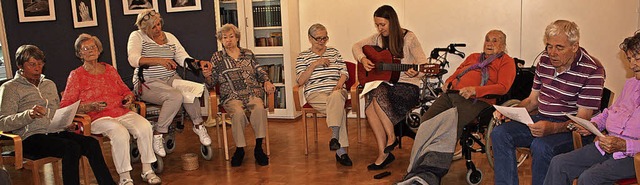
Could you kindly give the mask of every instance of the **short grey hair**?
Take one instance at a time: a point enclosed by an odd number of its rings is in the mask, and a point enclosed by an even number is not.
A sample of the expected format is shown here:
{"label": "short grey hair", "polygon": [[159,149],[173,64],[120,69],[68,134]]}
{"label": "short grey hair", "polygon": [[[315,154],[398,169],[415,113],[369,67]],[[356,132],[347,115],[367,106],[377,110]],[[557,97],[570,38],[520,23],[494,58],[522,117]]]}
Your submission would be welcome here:
{"label": "short grey hair", "polygon": [[135,24],[138,28],[140,30],[146,33],[146,30],[153,27],[156,20],[160,19],[161,23],[163,20],[158,12],[155,12],[155,10],[151,9],[142,12],[138,14]]}
{"label": "short grey hair", "polygon": [[40,50],[37,46],[33,45],[21,45],[16,51],[15,57],[16,57],[16,65],[22,67],[24,64],[26,62],[31,58],[38,60],[42,60],[40,61],[45,62],[45,56],[42,50]]}
{"label": "short grey hair", "polygon": [[235,25],[226,23],[228,24],[224,24],[216,33],[216,37],[218,41],[221,41],[223,36],[223,33],[230,31],[232,31],[238,39],[239,41],[241,37],[239,29]]}
{"label": "short grey hair", "polygon": [[314,36],[315,38],[315,35],[313,35],[316,31],[323,30],[327,31],[326,27],[319,23],[318,23],[311,25],[308,30],[309,37],[310,36]]}
{"label": "short grey hair", "polygon": [[93,39],[100,54],[101,52],[102,54],[103,48],[102,44],[98,37],[85,33],[81,33],[75,41],[74,46],[76,52],[76,56],[79,57],[80,57],[81,46],[83,42]]}
{"label": "short grey hair", "polygon": [[574,45],[579,42],[580,37],[579,28],[576,23],[566,20],[557,20],[552,23],[546,27],[545,32],[544,39],[544,43],[547,43],[548,39],[559,34],[565,34],[568,38],[569,41],[571,45]]}

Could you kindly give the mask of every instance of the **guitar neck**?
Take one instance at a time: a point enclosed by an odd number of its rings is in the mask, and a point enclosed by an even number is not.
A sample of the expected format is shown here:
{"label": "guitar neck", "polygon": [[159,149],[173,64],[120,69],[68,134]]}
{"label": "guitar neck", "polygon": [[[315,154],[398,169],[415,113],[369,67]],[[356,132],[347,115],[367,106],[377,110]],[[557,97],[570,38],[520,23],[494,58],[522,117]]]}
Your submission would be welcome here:
{"label": "guitar neck", "polygon": [[386,71],[406,71],[411,68],[415,69],[413,70],[418,70],[418,65],[416,64],[404,64],[386,63],[378,63],[376,64],[375,65],[377,70]]}

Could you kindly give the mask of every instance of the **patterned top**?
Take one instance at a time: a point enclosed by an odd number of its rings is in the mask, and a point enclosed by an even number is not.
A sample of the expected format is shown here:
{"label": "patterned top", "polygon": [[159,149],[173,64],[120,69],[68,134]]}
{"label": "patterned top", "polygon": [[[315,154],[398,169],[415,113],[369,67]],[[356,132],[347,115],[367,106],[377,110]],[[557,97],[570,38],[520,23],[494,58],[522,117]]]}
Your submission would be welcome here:
{"label": "patterned top", "polygon": [[532,91],[540,91],[538,111],[545,116],[561,120],[567,120],[565,113],[577,115],[578,106],[595,110],[599,108],[605,76],[605,72],[603,67],[598,60],[589,55],[583,48],[580,48],[576,54],[575,58],[568,70],[558,73],[551,63],[549,57],[546,53],[541,56],[534,77]]}
{"label": "patterned top", "polygon": [[93,121],[102,117],[119,117],[131,111],[122,105],[122,101],[125,96],[132,94],[132,93],[124,83],[114,67],[106,63],[101,62],[98,64],[105,65],[105,72],[101,74],[91,74],[81,66],[71,72],[67,80],[67,84],[61,101],[61,107],[65,107],[79,100],[81,104],[93,102],[106,102],[107,106],[105,109],[99,112],[91,112],[87,113]]}
{"label": "patterned top", "polygon": [[240,48],[240,55],[237,60],[228,55],[225,49],[214,53],[211,59],[213,75],[205,79],[208,87],[214,87],[219,84],[220,98],[220,102],[223,104],[232,99],[241,100],[245,105],[249,102],[249,97],[253,96],[258,97],[263,97],[264,93],[263,82],[270,81],[268,74],[261,66],[259,66],[252,51],[248,49]]}
{"label": "patterned top", "polygon": [[[140,30],[136,30],[130,34],[127,46],[128,58],[130,65],[135,68],[133,82],[134,86],[137,86],[139,79],[136,77],[139,72],[139,60],[143,57],[149,57],[166,58],[173,59],[179,65],[185,68],[184,61],[187,58],[191,58],[187,52],[186,52],[181,44],[173,34],[166,32],[165,33],[168,43],[161,45],[158,44]],[[171,77],[177,74],[175,70],[168,70],[162,66],[155,65],[144,69],[143,72],[144,79],[157,78],[166,78]]]}
{"label": "patterned top", "polygon": [[636,153],[640,152],[640,79],[632,78],[626,81],[621,94],[612,106],[606,109],[601,113],[591,119],[594,124],[595,122],[600,131],[606,129],[610,135],[622,138],[626,141],[626,152],[617,152],[613,153],[614,160],[627,157],[633,157]]}
{"label": "patterned top", "polygon": [[309,66],[313,62],[321,58],[328,58],[331,64],[327,67],[316,67],[313,71],[311,75],[305,84],[304,83],[305,87],[304,91],[305,97],[309,95],[309,93],[316,92],[331,92],[338,82],[341,76],[342,75],[349,76],[346,66],[338,50],[334,48],[327,47],[325,52],[320,56],[313,52],[309,49],[301,52],[297,58],[296,68],[297,80],[304,71],[306,71]]}

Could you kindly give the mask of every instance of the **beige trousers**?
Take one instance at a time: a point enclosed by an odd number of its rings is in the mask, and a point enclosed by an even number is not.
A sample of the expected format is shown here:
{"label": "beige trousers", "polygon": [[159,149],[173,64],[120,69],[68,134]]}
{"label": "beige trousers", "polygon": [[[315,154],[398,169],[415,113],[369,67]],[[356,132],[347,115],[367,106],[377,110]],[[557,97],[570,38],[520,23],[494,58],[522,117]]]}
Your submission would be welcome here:
{"label": "beige trousers", "polygon": [[246,108],[250,113],[249,120],[247,120],[247,116],[245,113],[245,109],[241,100],[229,100],[224,104],[224,108],[228,114],[231,119],[232,123],[232,131],[233,137],[237,147],[245,147],[246,145],[245,137],[244,132],[244,127],[250,122],[254,130],[256,138],[264,138],[266,135],[267,111],[264,107],[263,99],[257,97],[251,96]]}
{"label": "beige trousers", "polygon": [[322,92],[310,93],[306,98],[307,102],[316,110],[326,115],[326,120],[328,127],[337,126],[340,128],[339,133],[339,142],[342,147],[348,147],[349,143],[347,134],[346,117],[346,110],[344,109],[345,103],[347,96],[347,91],[343,89],[341,90],[335,90],[331,92]]}

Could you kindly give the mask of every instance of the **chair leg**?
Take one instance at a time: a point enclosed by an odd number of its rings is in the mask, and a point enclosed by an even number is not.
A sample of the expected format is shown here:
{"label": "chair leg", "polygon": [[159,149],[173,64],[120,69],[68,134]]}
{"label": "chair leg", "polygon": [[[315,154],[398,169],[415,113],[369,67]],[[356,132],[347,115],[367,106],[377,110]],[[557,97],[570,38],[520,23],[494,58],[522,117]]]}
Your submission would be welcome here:
{"label": "chair leg", "polygon": [[302,117],[304,132],[305,151],[305,155],[308,155],[308,149],[309,151],[308,142],[308,129],[306,117],[306,111],[303,110],[302,113]]}
{"label": "chair leg", "polygon": [[362,135],[361,132],[361,128],[360,113],[358,110],[356,114],[357,118],[356,116],[357,122],[356,120],[357,125],[358,135],[358,141],[360,144],[362,140],[361,139]]}
{"label": "chair leg", "polygon": [[80,162],[81,166],[80,168],[82,172],[83,176],[83,180],[85,185],[89,185],[90,183],[89,171],[90,167],[87,158],[83,156],[82,158],[81,156],[81,160]]}
{"label": "chair leg", "polygon": [[315,141],[317,144],[318,140],[318,132],[317,121],[318,123],[317,113],[313,113],[314,123],[314,129]]}
{"label": "chair leg", "polygon": [[[220,134],[221,134],[220,131],[220,127],[225,126],[226,126],[225,120],[221,120],[221,124],[215,123],[213,124],[218,124],[214,127],[216,127],[217,145],[219,149],[222,149],[223,148]],[[217,117],[220,118],[221,118],[221,116]]]}
{"label": "chair leg", "polygon": [[[41,166],[43,165],[37,164],[34,162],[33,167],[31,170],[32,174],[32,178],[33,182],[34,185],[41,185],[41,178],[39,173],[40,169],[40,165]],[[54,182],[56,178],[54,175]],[[54,169],[53,171],[55,172],[56,170]]]}
{"label": "chair leg", "polygon": [[[229,161],[229,150],[227,134],[226,124],[223,122],[222,126],[223,130],[223,144],[225,155],[225,160]],[[223,113],[221,117],[224,122],[225,119],[225,114]]]}
{"label": "chair leg", "polygon": [[270,155],[270,149],[269,134],[269,123],[268,120],[265,124],[265,128],[266,126],[265,131],[266,129],[265,137],[266,143],[267,155]]}
{"label": "chair leg", "polygon": [[56,185],[62,185],[61,162],[61,160],[57,160],[59,161],[53,162],[53,165],[54,181]]}

